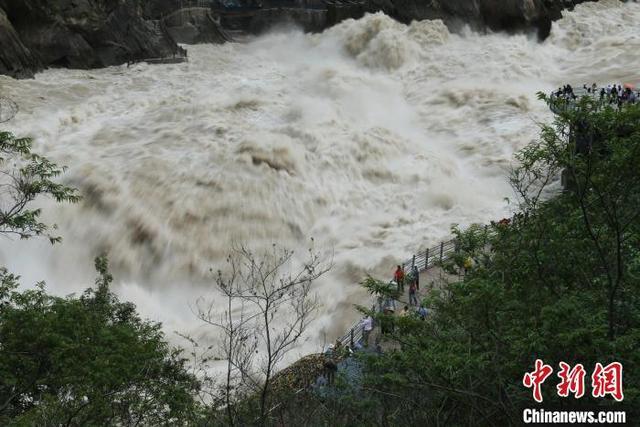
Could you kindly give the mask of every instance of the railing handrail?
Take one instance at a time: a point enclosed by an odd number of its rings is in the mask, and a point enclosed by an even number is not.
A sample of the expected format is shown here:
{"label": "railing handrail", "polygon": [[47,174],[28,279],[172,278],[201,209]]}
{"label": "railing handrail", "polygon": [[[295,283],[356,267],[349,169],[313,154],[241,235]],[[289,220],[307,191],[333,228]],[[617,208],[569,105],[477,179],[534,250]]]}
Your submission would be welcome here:
{"label": "railing handrail", "polygon": [[[571,109],[575,109],[576,105],[576,100],[585,97],[591,98],[595,101],[600,102],[601,105],[611,105],[611,93],[607,92],[607,87],[602,87],[596,86],[597,89],[589,91],[589,88],[586,89],[583,87],[572,88],[571,95],[575,96],[575,100],[570,97],[568,99],[565,94],[558,96],[555,90],[551,92],[550,97],[551,102],[549,106],[550,110],[555,114],[559,114],[564,110]],[[640,96],[640,91],[637,88],[630,90]],[[606,90],[604,96],[601,96],[601,91],[602,89]]]}
{"label": "railing handrail", "polygon": [[[458,239],[454,238],[446,241],[442,241],[437,245],[423,250],[418,254],[411,255],[413,256],[401,264],[404,271],[407,266],[417,265],[419,272],[425,271],[436,266],[438,264],[450,259],[452,254],[456,252]],[[363,333],[363,322],[364,318],[361,318],[348,329],[347,332],[338,339],[342,345],[350,344],[352,348],[354,344],[362,339]],[[484,231],[485,236],[489,236],[489,226],[485,224]],[[511,224],[516,222],[517,216],[514,214],[510,219]]]}

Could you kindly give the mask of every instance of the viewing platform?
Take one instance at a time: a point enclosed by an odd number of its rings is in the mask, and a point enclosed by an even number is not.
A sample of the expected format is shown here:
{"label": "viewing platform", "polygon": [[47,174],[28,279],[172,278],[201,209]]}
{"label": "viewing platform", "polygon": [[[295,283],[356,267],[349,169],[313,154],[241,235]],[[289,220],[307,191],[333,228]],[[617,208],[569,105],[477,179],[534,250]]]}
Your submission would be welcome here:
{"label": "viewing platform", "polygon": [[552,92],[550,95],[551,104],[550,102],[549,107],[554,114],[559,114],[568,110],[575,110],[578,105],[578,100],[588,97],[600,108],[611,106],[615,108],[620,108],[625,105],[640,102],[640,94],[639,85],[626,83],[626,84],[609,85],[602,87],[597,86],[573,88],[569,85]]}
{"label": "viewing platform", "polygon": [[[581,88],[573,89],[569,84],[551,93],[549,107],[552,112],[557,115],[571,111],[576,111],[580,108],[582,99],[589,98],[589,105],[597,110],[609,107],[620,110],[626,106],[640,103],[640,91],[636,84],[621,84],[615,83],[600,88],[594,83],[590,88],[585,85]],[[596,130],[589,124],[588,120],[581,119],[571,125],[569,131],[569,141],[573,146],[575,155],[588,155],[593,152],[594,148],[602,144],[602,138]],[[576,187],[575,180],[570,170],[565,168],[561,172],[560,180],[563,191],[573,191]],[[601,156],[603,150],[598,150]]]}

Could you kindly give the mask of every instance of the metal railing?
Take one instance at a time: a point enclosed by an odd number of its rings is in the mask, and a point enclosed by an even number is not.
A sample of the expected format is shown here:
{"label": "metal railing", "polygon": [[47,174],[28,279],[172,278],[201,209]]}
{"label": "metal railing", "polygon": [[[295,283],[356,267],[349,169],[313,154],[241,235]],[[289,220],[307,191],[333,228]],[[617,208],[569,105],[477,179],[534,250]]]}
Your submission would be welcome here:
{"label": "metal railing", "polygon": [[[597,87],[595,91],[589,91],[588,89],[580,88],[573,89],[573,94],[575,98],[570,97],[566,99],[563,95],[557,96],[555,91],[550,94],[550,98],[551,102],[549,106],[550,110],[556,115],[568,110],[575,110],[577,106],[577,101],[584,97],[588,97],[597,102],[599,107],[601,107],[609,105],[615,107],[619,106],[617,97],[613,97],[608,92],[601,96],[601,87]],[[631,91],[636,93],[636,103],[640,98],[640,92],[636,89]],[[622,101],[622,105],[626,105],[630,101]]]}
{"label": "metal railing", "polygon": [[[576,100],[569,98],[565,98],[562,96],[556,96],[555,91],[551,93],[550,98],[551,102],[549,106],[550,110],[555,114],[559,114],[564,111],[569,110],[575,109],[576,105]],[[597,93],[595,92],[589,92],[583,88],[577,88],[573,90],[573,95],[578,99],[587,96],[595,100],[599,100],[600,96],[599,95],[600,88],[597,89]]]}
{"label": "metal railing", "polygon": [[[428,248],[413,256],[402,264],[403,269],[409,266],[413,267],[414,265],[418,267],[419,271],[424,271],[433,267],[451,258],[458,248],[457,239],[449,239],[451,240],[441,242],[432,248]],[[351,349],[355,349],[355,344],[359,343],[363,340],[364,332],[363,317],[353,324],[344,335],[340,336],[337,340],[344,346],[349,345]],[[282,405],[282,401],[269,410],[267,415],[278,409]],[[296,395],[310,387],[308,386],[300,389],[295,392]],[[484,230],[485,236],[488,231],[488,226],[485,225]],[[511,218],[514,222],[516,217]]]}
{"label": "metal railing", "polygon": [[456,250],[457,246],[457,239],[452,239],[447,241],[442,242],[438,245],[431,248],[428,248],[414,255],[408,260],[402,263],[403,271],[407,266],[411,267],[416,266],[420,272],[433,267],[437,264],[448,260]]}
{"label": "metal railing", "polygon": [[[407,266],[417,266],[420,271],[424,271],[437,265],[451,258],[456,251],[457,247],[457,239],[451,239],[451,240],[440,242],[440,244],[412,256],[412,258],[402,264],[403,269]],[[342,346],[350,346],[351,349],[355,349],[355,344],[359,343],[363,340],[364,332],[363,318],[357,321],[349,328],[345,334],[338,338]],[[269,414],[280,407],[283,403],[279,403],[269,410],[267,414]],[[299,389],[295,393],[296,395],[309,387]],[[485,226],[484,232],[487,233],[488,226]]]}
{"label": "metal railing", "polygon": [[[458,240],[456,238],[440,242],[439,244],[421,251],[402,263],[401,265],[404,271],[408,267],[416,266],[419,272],[422,272],[448,261],[459,250]],[[363,318],[353,324],[338,340],[344,345],[350,345],[353,349],[355,344],[361,341],[363,337]],[[484,225],[483,234],[487,237],[493,234],[488,225]],[[509,224],[513,224],[518,220],[518,216],[514,214],[509,220]]]}
{"label": "metal railing", "polygon": [[[451,258],[456,251],[457,247],[457,239],[450,240],[441,242],[436,246],[424,250],[414,255],[408,260],[401,264],[404,271],[408,266],[412,267],[415,265],[420,272],[427,270]],[[351,326],[344,335],[338,339],[342,345],[348,345],[352,348],[363,339],[363,327],[362,318]],[[485,230],[486,233],[486,225]]]}
{"label": "metal railing", "polygon": [[363,338],[364,327],[362,322],[363,318],[354,323],[345,334],[338,339],[343,346],[349,345],[353,349],[356,343],[359,343]]}

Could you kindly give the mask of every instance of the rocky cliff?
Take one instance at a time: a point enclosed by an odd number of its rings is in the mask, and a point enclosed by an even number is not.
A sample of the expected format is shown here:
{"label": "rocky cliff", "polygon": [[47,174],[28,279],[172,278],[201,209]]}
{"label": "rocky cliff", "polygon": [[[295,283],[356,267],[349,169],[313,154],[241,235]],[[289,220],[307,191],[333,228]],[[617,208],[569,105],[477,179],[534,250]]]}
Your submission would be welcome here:
{"label": "rocky cliff", "polygon": [[47,66],[82,68],[100,67],[119,64],[138,59],[170,56],[184,53],[170,36],[161,22],[144,19],[141,7],[137,0],[0,0],[0,73],[18,77],[27,77]]}
{"label": "rocky cliff", "polygon": [[[345,19],[361,17],[365,12],[382,12],[402,22],[409,23],[414,20],[435,19],[442,19],[452,31],[456,31],[466,24],[479,31],[486,30],[514,32],[536,30],[541,40],[546,38],[550,31],[552,22],[561,17],[562,10],[573,7],[579,3],[593,0],[319,0],[322,7],[318,8],[318,0],[260,0],[264,8],[255,13],[240,26],[245,30],[254,33],[262,32],[280,23],[294,23],[307,31],[320,31]],[[254,4],[256,0],[232,0],[240,6]],[[177,0],[155,0],[166,2]]]}
{"label": "rocky cliff", "polygon": [[27,77],[40,67],[39,61],[32,55],[30,50],[23,44],[18,34],[13,27],[6,14],[1,8],[0,10],[0,74],[6,74],[18,77]]}
{"label": "rocky cliff", "polygon": [[[194,5],[214,6],[219,2],[212,0],[0,0],[0,73],[18,77],[28,77],[44,67],[54,66],[78,68],[100,67],[124,63],[130,60],[171,56],[185,53],[173,39],[186,43],[205,42],[224,42],[227,36],[205,9]],[[402,22],[427,19],[441,19],[453,30],[467,24],[474,28],[510,32],[535,29],[543,40],[549,33],[552,21],[560,18],[562,10],[587,0],[361,0],[318,0],[325,3],[326,9],[311,8],[306,14],[305,0],[289,0],[292,7],[280,8],[267,7],[256,11],[252,19],[247,20],[246,32],[261,32],[282,21],[293,22],[310,31],[319,31],[344,19],[360,17],[366,11],[382,11]],[[245,1],[256,3],[255,0],[237,0],[240,5]],[[190,6],[176,15],[178,9]]]}
{"label": "rocky cliff", "polygon": [[413,20],[434,19],[441,19],[453,30],[467,24],[476,29],[489,29],[495,31],[506,31],[511,32],[534,29],[538,31],[538,35],[542,39],[546,38],[550,31],[552,22],[560,18],[562,10],[573,7],[577,4],[590,0],[370,0],[371,8],[381,10],[402,22],[408,23]]}

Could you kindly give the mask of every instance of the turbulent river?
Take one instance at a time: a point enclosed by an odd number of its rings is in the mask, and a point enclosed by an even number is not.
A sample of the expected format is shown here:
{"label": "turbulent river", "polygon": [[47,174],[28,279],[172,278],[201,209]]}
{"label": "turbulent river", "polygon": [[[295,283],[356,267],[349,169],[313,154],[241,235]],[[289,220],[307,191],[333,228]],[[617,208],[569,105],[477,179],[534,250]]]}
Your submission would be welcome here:
{"label": "turbulent river", "polygon": [[358,316],[350,306],[366,297],[356,283],[367,271],[389,278],[397,261],[448,236],[451,223],[466,224],[502,218],[512,209],[504,200],[512,195],[506,178],[516,151],[537,137],[538,123],[552,118],[535,94],[564,84],[640,82],[640,4],[609,0],[582,5],[554,24],[550,38],[539,44],[533,35],[451,34],[439,20],[402,25],[381,14],[347,21],[320,34],[309,35],[293,30],[279,30],[244,44],[189,46],[189,63],[157,66],[141,64],[96,70],[47,70],[32,80],[17,81],[0,76],[0,92],[20,103],[20,113],[3,128],[35,139],[35,150],[69,167],[63,179],[81,189],[86,198],[76,206],[42,202],[44,220],[57,223],[64,242],[53,247],[44,241],[1,241],[1,262],[20,275],[25,287],[44,279],[52,292],[62,295],[80,291],[93,283],[93,257],[106,250],[114,268],[116,293],[136,303],[143,315],[163,322],[167,331],[195,332],[200,327],[190,308],[198,296],[211,294],[210,269],[221,265],[232,243],[243,242],[257,249],[273,244],[304,250],[313,236],[315,248],[334,253],[335,267],[317,286],[322,308],[303,352],[318,348]]}

